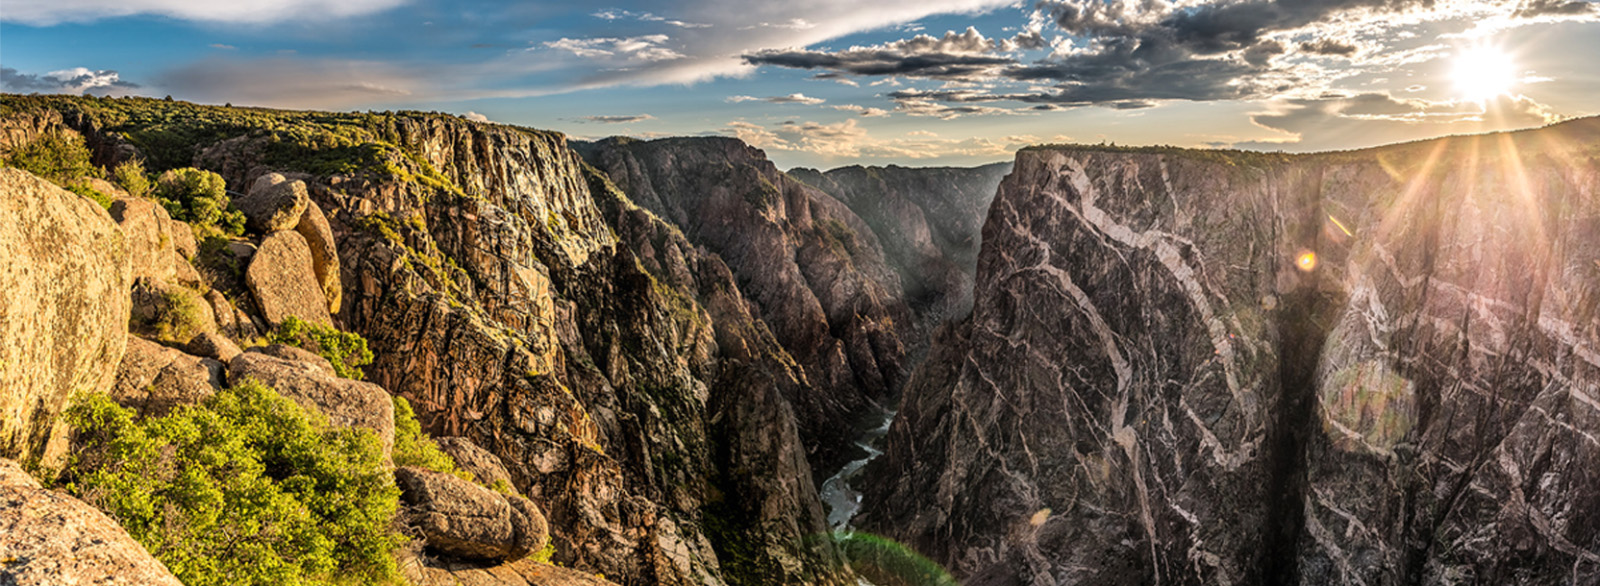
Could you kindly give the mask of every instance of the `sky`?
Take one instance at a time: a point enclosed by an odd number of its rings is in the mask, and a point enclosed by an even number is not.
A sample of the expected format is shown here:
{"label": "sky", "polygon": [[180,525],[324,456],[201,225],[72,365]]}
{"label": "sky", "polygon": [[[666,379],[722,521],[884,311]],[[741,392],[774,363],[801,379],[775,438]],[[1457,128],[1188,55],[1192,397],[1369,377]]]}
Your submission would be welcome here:
{"label": "sky", "polygon": [[1583,0],[764,0],[437,1],[431,0],[6,0],[0,7],[0,88],[7,92],[164,96],[204,103],[347,111],[417,109],[565,132],[577,138],[733,135],[765,150],[779,166],[829,168],[851,164],[972,165],[1007,160],[1023,145],[1062,142],[1305,151],[1357,148],[1445,135],[1531,127],[1600,111],[1600,3]]}

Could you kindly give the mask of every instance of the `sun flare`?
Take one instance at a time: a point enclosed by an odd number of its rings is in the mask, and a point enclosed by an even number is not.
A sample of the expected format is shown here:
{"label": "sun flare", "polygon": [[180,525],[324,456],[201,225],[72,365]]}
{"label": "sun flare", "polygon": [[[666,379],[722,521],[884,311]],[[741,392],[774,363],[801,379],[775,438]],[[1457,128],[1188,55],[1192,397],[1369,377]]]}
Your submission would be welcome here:
{"label": "sun flare", "polygon": [[1508,94],[1516,80],[1516,67],[1510,55],[1498,48],[1485,46],[1466,49],[1457,54],[1454,60],[1452,75],[1458,97],[1463,100],[1482,103],[1501,95]]}

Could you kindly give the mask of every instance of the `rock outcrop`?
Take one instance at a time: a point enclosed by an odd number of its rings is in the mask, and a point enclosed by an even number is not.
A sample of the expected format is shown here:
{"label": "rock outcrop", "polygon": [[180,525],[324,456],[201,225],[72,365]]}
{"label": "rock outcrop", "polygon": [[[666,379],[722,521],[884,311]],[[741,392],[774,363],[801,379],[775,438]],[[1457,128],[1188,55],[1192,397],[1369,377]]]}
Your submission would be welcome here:
{"label": "rock outcrop", "polygon": [[478,482],[491,487],[501,484],[508,487],[514,486],[512,479],[498,456],[480,447],[469,439],[462,437],[446,437],[444,438],[435,438],[435,442],[442,451],[451,457],[459,469],[470,472]]}
{"label": "rock outcrop", "polygon": [[297,232],[285,230],[270,233],[262,241],[259,248],[250,258],[245,280],[257,303],[262,315],[269,324],[275,326],[291,316],[313,323],[332,326],[332,318],[328,311],[330,303],[323,293],[322,282],[316,277],[314,259],[304,237]]}
{"label": "rock outcrop", "polygon": [[528,499],[515,495],[502,494],[452,475],[418,468],[403,467],[395,469],[395,478],[402,491],[406,522],[420,532],[427,547],[435,553],[462,560],[512,561],[525,557],[543,547],[549,536],[545,516]]}
{"label": "rock outcrop", "polygon": [[1596,325],[1600,167],[1592,149],[1600,124],[1592,119],[1521,133],[1455,138],[1349,153],[1300,156],[1162,150],[1126,152],[1067,147],[1023,150],[994,201],[984,233],[973,316],[944,333],[909,385],[883,457],[869,466],[863,527],[907,542],[972,584],[1313,584],[1590,583],[1600,578],[1600,504],[1593,489],[1600,458],[1594,438],[1600,341]]}
{"label": "rock outcrop", "polygon": [[226,369],[224,363],[214,359],[191,355],[129,334],[125,352],[117,369],[115,381],[108,394],[121,405],[137,409],[142,416],[161,416],[181,405],[197,404],[212,396],[225,385]]}
{"label": "rock outcrop", "polygon": [[999,163],[972,168],[934,167],[927,168],[847,166],[823,172],[802,168],[790,170],[789,175],[825,191],[849,207],[872,229],[883,246],[886,261],[898,274],[904,290],[904,296],[926,331],[949,319],[964,317],[971,309],[973,285],[982,227],[992,200],[1003,177],[1011,171],[1012,163]]}
{"label": "rock outcrop", "polygon": [[0,459],[0,584],[23,586],[91,585],[96,586],[126,585],[131,586],[183,586],[161,562],[154,558],[115,521],[90,505],[62,493],[44,489],[14,461]]}
{"label": "rock outcrop", "polygon": [[306,210],[295,227],[295,231],[303,237],[311,255],[313,272],[327,300],[328,310],[331,314],[338,314],[342,298],[342,285],[340,279],[340,267],[337,248],[330,226],[320,207],[313,203],[308,203]]}
{"label": "rock outcrop", "polygon": [[65,450],[65,429],[56,417],[74,391],[103,392],[109,388],[126,344],[131,279],[126,241],[106,211],[91,201],[66,191],[21,170],[0,167],[0,390],[0,457],[53,460]]}

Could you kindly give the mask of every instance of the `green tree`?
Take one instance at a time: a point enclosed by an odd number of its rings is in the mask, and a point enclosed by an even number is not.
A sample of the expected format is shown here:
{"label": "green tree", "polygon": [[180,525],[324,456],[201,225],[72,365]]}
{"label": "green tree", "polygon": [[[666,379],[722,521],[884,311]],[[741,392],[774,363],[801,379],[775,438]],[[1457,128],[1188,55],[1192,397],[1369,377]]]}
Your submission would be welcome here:
{"label": "green tree", "polygon": [[173,218],[190,223],[205,229],[214,228],[229,235],[242,235],[244,230],[245,218],[242,212],[231,208],[231,201],[226,192],[224,179],[216,173],[193,168],[168,170],[159,177],[155,191],[157,198]]}

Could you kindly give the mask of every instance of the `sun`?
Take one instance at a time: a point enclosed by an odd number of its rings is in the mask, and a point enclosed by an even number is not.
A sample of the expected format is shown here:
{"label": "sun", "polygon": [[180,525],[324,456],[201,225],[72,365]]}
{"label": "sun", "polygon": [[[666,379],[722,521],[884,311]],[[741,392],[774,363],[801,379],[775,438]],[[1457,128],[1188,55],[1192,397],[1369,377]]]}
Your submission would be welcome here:
{"label": "sun", "polygon": [[1452,76],[1458,96],[1461,100],[1482,103],[1501,95],[1508,94],[1516,81],[1516,68],[1511,56],[1502,50],[1494,47],[1480,46],[1465,49],[1458,53],[1454,60]]}

